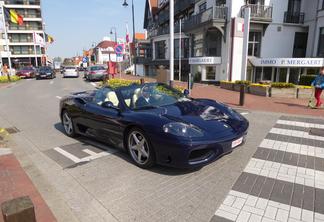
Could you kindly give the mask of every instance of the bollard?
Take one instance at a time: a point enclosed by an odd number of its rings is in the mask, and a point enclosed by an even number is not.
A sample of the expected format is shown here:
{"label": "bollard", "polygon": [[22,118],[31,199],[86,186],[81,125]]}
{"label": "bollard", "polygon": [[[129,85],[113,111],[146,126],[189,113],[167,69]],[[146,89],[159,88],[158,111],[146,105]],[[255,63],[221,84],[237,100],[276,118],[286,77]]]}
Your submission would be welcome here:
{"label": "bollard", "polygon": [[35,212],[34,210],[34,206],[30,198],[26,196],[25,197],[21,197],[11,200],[5,202],[1,204],[1,208],[4,222],[36,222]]}
{"label": "bollard", "polygon": [[170,80],[169,83],[169,85],[172,89],[174,86],[174,81]]}
{"label": "bollard", "polygon": [[239,104],[240,106],[244,106],[245,98],[245,86],[246,85],[242,84],[240,86],[240,99]]}
{"label": "bollard", "polygon": [[141,77],[140,82],[141,85],[145,84],[145,82],[144,78],[142,78]]}

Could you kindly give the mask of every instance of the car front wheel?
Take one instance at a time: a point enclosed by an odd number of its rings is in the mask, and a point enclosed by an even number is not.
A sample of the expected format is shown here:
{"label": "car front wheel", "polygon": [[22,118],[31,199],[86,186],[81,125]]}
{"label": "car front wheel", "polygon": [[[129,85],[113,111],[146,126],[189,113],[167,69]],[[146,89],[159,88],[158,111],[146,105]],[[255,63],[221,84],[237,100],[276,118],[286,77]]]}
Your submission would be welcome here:
{"label": "car front wheel", "polygon": [[75,137],[76,135],[74,128],[72,119],[68,113],[67,111],[63,111],[62,116],[62,123],[66,134],[70,137]]}
{"label": "car front wheel", "polygon": [[155,155],[154,150],[152,146],[142,130],[135,128],[129,131],[127,138],[127,142],[128,150],[132,159],[135,163],[138,166],[145,169],[152,167],[155,163]]}

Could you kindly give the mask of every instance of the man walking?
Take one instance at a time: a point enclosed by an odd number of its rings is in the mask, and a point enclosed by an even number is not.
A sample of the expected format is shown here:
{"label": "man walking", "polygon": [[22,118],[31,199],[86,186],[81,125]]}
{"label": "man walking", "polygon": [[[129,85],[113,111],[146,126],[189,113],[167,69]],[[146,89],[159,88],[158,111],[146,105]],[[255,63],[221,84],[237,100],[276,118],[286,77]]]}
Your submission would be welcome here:
{"label": "man walking", "polygon": [[320,108],[322,104],[321,99],[321,95],[324,88],[324,67],[322,67],[319,74],[312,83],[312,87],[313,85],[315,88],[315,98],[317,102],[316,104],[316,108]]}

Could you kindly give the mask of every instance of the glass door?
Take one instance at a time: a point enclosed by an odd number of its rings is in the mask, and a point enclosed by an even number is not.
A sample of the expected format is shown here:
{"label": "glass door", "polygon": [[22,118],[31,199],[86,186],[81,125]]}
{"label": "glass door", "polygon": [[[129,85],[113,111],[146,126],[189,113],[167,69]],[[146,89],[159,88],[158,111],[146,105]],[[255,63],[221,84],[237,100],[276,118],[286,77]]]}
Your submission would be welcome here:
{"label": "glass door", "polygon": [[206,69],[206,80],[216,80],[216,67],[214,66],[207,66]]}

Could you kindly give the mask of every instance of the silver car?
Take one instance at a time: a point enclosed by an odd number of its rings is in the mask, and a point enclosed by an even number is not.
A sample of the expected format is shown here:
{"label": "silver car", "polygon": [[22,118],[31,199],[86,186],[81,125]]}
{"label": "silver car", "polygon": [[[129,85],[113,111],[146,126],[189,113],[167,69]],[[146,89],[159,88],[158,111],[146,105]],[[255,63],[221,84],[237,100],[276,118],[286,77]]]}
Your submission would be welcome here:
{"label": "silver car", "polygon": [[84,77],[89,81],[104,80],[108,75],[107,68],[105,66],[101,65],[94,65],[94,66],[87,67],[89,68],[85,71]]}
{"label": "silver car", "polygon": [[63,76],[64,78],[69,77],[74,77],[78,78],[79,76],[79,72],[77,67],[73,66],[69,66],[65,67],[63,74]]}

